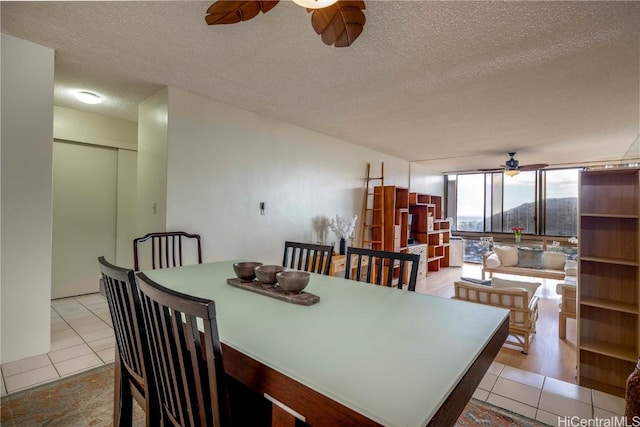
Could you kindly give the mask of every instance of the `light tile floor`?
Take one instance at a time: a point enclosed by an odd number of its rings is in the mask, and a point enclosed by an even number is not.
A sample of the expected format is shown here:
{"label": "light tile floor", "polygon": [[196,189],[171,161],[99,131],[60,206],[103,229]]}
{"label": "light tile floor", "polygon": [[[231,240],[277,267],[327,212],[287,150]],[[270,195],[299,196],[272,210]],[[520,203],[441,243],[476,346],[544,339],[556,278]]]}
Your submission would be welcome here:
{"label": "light tile floor", "polygon": [[[100,293],[76,297],[53,300],[51,306],[51,349],[49,353],[1,365],[0,369],[2,373],[1,392],[3,396],[102,365],[113,362],[115,354],[115,343],[111,320],[105,298]],[[475,398],[553,426],[581,425],[576,423],[583,420],[620,418],[624,412],[624,399],[498,363],[493,363],[474,394]],[[613,422],[608,425],[619,425]]]}
{"label": "light tile floor", "polygon": [[494,362],[475,391],[473,397],[480,400],[553,426],[587,425],[587,421],[599,419],[600,424],[588,424],[589,425],[620,425],[625,407],[624,399],[555,379],[515,368]]}
{"label": "light tile floor", "polygon": [[113,362],[115,355],[115,341],[106,299],[101,294],[91,294],[70,298],[59,299],[51,301],[51,347],[48,353],[0,365],[2,376],[2,395],[22,390],[37,385],[49,382],[109,363]]}

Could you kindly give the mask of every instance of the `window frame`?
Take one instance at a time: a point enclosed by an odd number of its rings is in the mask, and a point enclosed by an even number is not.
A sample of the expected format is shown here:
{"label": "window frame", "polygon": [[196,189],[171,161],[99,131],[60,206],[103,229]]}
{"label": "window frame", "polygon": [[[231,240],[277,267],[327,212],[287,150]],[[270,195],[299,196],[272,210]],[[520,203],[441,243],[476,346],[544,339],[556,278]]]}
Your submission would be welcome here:
{"label": "window frame", "polygon": [[[451,225],[452,231],[474,234],[510,234],[510,231],[503,231],[504,219],[504,187],[505,181],[503,173],[494,171],[488,172],[471,171],[467,173],[459,173],[445,174],[445,195],[447,202],[447,216],[452,217],[453,221]],[[457,226],[458,218],[458,177],[464,175],[480,175],[484,175],[484,183],[482,231],[472,231],[458,230]],[[532,236],[566,238],[572,236],[566,236],[546,234],[546,219],[547,172],[562,170],[580,170],[580,168],[570,167],[535,171],[534,196],[534,232],[525,234]],[[496,224],[488,216],[488,208],[492,214],[497,210],[497,204],[500,209],[500,224]],[[496,194],[496,180],[500,180],[500,194]],[[455,179],[448,178],[454,174]],[[489,226],[487,221],[492,222]],[[497,229],[496,225],[501,225]]]}

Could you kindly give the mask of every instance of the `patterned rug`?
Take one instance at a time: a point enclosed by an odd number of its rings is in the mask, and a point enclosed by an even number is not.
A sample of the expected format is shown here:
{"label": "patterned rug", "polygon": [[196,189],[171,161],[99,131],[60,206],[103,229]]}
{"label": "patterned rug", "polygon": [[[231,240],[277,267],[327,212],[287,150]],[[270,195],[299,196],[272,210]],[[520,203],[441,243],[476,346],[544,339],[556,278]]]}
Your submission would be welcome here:
{"label": "patterned rug", "polygon": [[[3,397],[1,401],[0,416],[0,423],[3,427],[16,426],[58,426],[62,427],[83,426],[113,426],[113,363],[54,382]],[[543,424],[477,400],[471,399],[455,425],[460,427],[477,426],[517,426],[530,427],[545,426]],[[145,426],[145,417],[143,411],[134,403],[134,426]]]}
{"label": "patterned rug", "polygon": [[525,417],[476,399],[471,399],[466,406],[455,425],[457,427],[485,426],[504,427],[510,426],[527,427],[547,426],[547,424]]}
{"label": "patterned rug", "polygon": [[[110,364],[56,381],[3,397],[1,401],[0,414],[0,426],[27,426],[88,426],[105,427],[113,425],[113,407],[114,373],[113,364]],[[134,426],[145,426],[145,414],[134,402]]]}

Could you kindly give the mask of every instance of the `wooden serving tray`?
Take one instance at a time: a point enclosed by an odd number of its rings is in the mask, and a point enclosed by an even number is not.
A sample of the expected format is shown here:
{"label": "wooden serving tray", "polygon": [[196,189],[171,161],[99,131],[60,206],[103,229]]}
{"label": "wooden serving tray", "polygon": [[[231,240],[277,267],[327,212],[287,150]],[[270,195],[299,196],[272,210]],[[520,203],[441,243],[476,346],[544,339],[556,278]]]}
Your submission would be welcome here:
{"label": "wooden serving tray", "polygon": [[320,301],[320,297],[314,294],[308,293],[303,291],[297,294],[289,293],[274,285],[266,285],[256,280],[254,281],[245,281],[238,278],[230,278],[226,280],[229,285],[270,297],[294,304],[309,306],[319,302]]}

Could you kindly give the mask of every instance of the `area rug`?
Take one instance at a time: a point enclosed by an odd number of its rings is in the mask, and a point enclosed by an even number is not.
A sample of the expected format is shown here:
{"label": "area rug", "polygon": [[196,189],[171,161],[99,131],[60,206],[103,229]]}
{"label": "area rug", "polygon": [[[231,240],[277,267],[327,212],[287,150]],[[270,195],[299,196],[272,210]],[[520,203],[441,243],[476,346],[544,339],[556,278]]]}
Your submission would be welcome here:
{"label": "area rug", "polygon": [[[16,427],[29,426],[79,426],[88,426],[105,427],[113,425],[113,407],[114,373],[113,363],[72,376],[57,381],[5,396],[1,399],[0,414],[0,425]],[[134,426],[145,426],[145,413],[134,402]]]}
{"label": "area rug", "polygon": [[[0,416],[0,423],[3,427],[42,426],[58,426],[62,427],[83,426],[113,426],[113,363],[57,381],[6,396],[1,399]],[[480,401],[471,399],[456,423],[457,427],[480,426],[517,426],[530,427],[545,426],[543,424]],[[134,403],[134,426],[145,426],[145,416],[142,410]]]}
{"label": "area rug", "polygon": [[548,425],[538,421],[525,417],[476,399],[471,399],[466,406],[455,425],[457,427],[486,426],[505,427],[510,426],[535,427]]}

